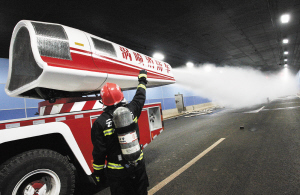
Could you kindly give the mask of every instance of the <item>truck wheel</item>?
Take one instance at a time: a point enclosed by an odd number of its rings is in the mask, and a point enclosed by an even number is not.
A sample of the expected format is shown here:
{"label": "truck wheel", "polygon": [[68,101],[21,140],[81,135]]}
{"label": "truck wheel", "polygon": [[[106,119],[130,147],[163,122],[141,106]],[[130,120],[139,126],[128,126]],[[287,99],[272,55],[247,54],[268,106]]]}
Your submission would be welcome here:
{"label": "truck wheel", "polygon": [[71,165],[67,159],[63,156],[55,151],[44,149],[38,149],[25,152],[10,159],[0,166],[0,194],[25,195],[45,195],[43,194],[52,195],[68,195],[73,194],[75,186],[75,177],[74,172]]}

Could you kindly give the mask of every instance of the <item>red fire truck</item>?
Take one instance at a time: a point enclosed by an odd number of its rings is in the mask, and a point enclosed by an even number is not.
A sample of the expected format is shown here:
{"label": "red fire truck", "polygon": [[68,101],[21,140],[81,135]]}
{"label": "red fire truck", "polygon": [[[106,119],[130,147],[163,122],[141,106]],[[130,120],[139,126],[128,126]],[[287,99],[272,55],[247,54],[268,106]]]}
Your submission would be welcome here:
{"label": "red fire truck", "polygon": [[[36,117],[4,121],[0,121],[0,194],[33,194],[72,194],[75,187],[75,181],[79,178],[92,181],[92,147],[90,132],[92,124],[102,112],[103,105],[99,101],[99,89],[107,82],[115,82],[124,90],[132,89],[137,87],[137,74],[142,69],[146,69],[148,73],[148,87],[160,86],[174,83],[171,66],[164,62],[157,60],[77,29],[57,24],[23,20],[18,23],[13,32],[10,49],[8,81],[5,89],[7,94],[13,97],[20,97],[42,99],[46,100],[39,103],[38,109],[40,116]],[[145,147],[163,131],[163,120],[161,103],[145,104],[138,122],[140,130],[140,143]]]}

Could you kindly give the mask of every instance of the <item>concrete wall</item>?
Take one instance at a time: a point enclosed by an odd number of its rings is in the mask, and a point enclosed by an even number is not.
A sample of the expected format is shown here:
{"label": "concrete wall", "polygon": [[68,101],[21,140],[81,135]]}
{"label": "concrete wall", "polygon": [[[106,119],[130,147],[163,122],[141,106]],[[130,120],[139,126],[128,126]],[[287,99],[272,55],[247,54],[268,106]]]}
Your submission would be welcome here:
{"label": "concrete wall", "polygon": [[182,115],[190,112],[197,111],[203,111],[208,109],[212,109],[218,107],[218,106],[211,102],[206,103],[200,104],[189,106],[186,107],[186,110],[181,113],[180,114],[176,108],[174,109],[163,110],[163,118],[165,119],[180,115]]}
{"label": "concrete wall", "polygon": [[[21,98],[14,98],[7,96],[4,90],[7,78],[8,70],[8,59],[0,58],[0,120],[5,120],[21,118],[32,117],[37,116],[35,115],[38,111],[38,104],[41,100]],[[170,110],[169,113],[171,113],[177,112],[175,101],[175,94],[183,94],[184,100],[184,105],[188,108],[194,105],[204,104],[210,102],[210,100],[196,95],[190,91],[180,87],[176,84],[153,88],[148,88],[146,93],[147,95],[146,99],[146,103],[162,102],[162,108],[166,114],[168,112],[165,110]],[[131,101],[135,93],[135,90],[131,90],[129,91],[124,91],[124,95],[127,100]]]}
{"label": "concrete wall", "polygon": [[300,93],[300,72],[299,70],[296,76],[298,85],[299,95]]}

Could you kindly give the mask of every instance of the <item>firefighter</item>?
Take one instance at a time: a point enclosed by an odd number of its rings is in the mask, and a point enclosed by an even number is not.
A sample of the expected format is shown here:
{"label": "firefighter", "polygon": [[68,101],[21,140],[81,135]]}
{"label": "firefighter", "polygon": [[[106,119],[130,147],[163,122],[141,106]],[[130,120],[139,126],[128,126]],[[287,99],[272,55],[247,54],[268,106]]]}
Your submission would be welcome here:
{"label": "firefighter", "polygon": [[[129,104],[126,103],[124,96],[119,86],[113,83],[106,83],[103,87],[100,92],[104,106],[104,111],[97,119],[94,123],[91,130],[91,137],[94,148],[92,153],[94,161],[93,160],[94,175],[97,181],[100,185],[106,182],[106,175],[108,184],[112,195],[126,195],[142,195],[147,194],[147,187],[149,186],[148,177],[146,173],[144,156],[142,151],[137,150],[139,154],[138,158],[134,162],[126,160],[124,157],[123,150],[120,145],[118,136],[113,119],[114,112],[120,107],[128,108],[133,122],[129,127],[136,132],[139,141],[139,131],[137,122],[143,108],[146,97],[147,71],[145,70],[141,70],[138,76],[139,83],[135,95]],[[141,148],[139,144],[137,148]],[[105,160],[107,164],[105,166]]]}

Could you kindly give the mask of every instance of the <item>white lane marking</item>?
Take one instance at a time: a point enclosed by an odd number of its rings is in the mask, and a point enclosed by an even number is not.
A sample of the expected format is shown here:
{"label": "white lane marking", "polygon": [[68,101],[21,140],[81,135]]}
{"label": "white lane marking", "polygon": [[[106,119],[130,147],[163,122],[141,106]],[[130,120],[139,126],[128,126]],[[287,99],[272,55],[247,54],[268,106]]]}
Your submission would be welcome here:
{"label": "white lane marking", "polygon": [[224,138],[222,138],[220,139],[212,145],[197,156],[186,164],[171,175],[152,188],[152,189],[148,191],[148,195],[152,195],[158,191],[174,179],[179,175],[189,168],[191,166],[194,164],[206,154],[209,152],[224,140],[226,139]]}
{"label": "white lane marking", "polygon": [[264,106],[259,109],[253,111],[245,112],[243,113],[257,113],[261,111],[266,107]]}
{"label": "white lane marking", "polygon": [[300,106],[296,106],[294,107],[287,107],[279,108],[269,109],[265,109],[266,111],[269,110],[279,110],[292,109],[300,108]]}
{"label": "white lane marking", "polygon": [[[269,109],[264,109],[265,107],[264,105],[263,107],[257,110],[246,112],[243,113],[257,113],[261,111],[267,111],[276,110],[280,110],[293,109],[300,108],[300,106],[288,107],[277,108]],[[286,104],[288,104],[287,102]]]}

